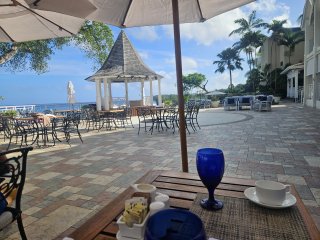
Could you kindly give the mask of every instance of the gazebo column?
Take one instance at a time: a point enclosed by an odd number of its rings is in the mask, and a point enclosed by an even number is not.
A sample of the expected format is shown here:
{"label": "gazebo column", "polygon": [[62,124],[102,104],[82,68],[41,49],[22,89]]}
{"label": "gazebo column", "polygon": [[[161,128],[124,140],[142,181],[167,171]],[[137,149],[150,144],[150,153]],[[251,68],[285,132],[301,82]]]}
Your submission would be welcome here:
{"label": "gazebo column", "polygon": [[152,79],[150,78],[149,82],[150,80],[150,105],[153,106],[153,90]]}
{"label": "gazebo column", "polygon": [[100,79],[97,79],[95,80],[96,84],[96,110],[99,111],[101,110],[101,83]]}
{"label": "gazebo column", "polygon": [[161,106],[162,106],[162,102],[161,87],[161,82],[159,77],[158,82],[158,105]]}
{"label": "gazebo column", "polygon": [[145,100],[144,91],[144,79],[142,79],[141,82],[141,96],[142,100],[141,98],[142,102],[143,107],[145,105],[144,98]]}
{"label": "gazebo column", "polygon": [[128,81],[129,80],[125,79],[125,97],[126,107],[130,106],[129,105],[128,96]]}
{"label": "gazebo column", "polygon": [[104,108],[105,110],[109,110],[110,109],[109,102],[109,94],[108,81],[107,79],[103,79],[104,89]]}
{"label": "gazebo column", "polygon": [[111,89],[112,85],[111,86],[112,82],[110,79],[108,82],[109,97],[109,110],[111,108],[112,109],[113,108],[112,93],[112,87]]}

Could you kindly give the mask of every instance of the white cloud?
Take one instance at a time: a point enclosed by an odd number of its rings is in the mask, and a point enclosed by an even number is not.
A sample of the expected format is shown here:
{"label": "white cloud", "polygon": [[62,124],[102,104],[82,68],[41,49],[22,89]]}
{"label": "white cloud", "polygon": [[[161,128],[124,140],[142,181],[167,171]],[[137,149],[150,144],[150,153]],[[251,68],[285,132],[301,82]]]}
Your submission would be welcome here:
{"label": "white cloud", "polygon": [[275,17],[274,18],[274,19],[279,20],[287,20],[287,23],[283,25],[285,26],[283,27],[293,27],[293,25],[291,21],[290,20],[290,7],[286,6],[287,5],[282,5],[282,13],[279,15]]}
{"label": "white cloud", "polygon": [[[196,72],[198,67],[198,64],[196,60],[190,57],[182,56],[182,66],[183,74],[187,74]],[[174,58],[167,59],[166,58],[165,63],[175,65],[175,58],[173,57]]]}
{"label": "white cloud", "polygon": [[93,74],[93,70],[88,67],[88,63],[87,62],[77,61],[65,61],[61,60],[59,61],[51,62],[49,66],[49,72],[45,74],[50,75],[59,75],[57,76],[64,75],[68,75],[68,73],[73,76],[86,77],[87,77]]}
{"label": "white cloud", "polygon": [[139,51],[138,53],[140,57],[144,60],[148,59],[149,57],[149,56],[148,52],[144,51]]}
{"label": "white cloud", "polygon": [[273,19],[276,20],[287,20],[287,23],[283,26],[286,27],[293,27],[292,21],[290,19],[290,7],[284,3],[279,2],[279,0],[261,0],[252,3],[246,6],[251,10],[251,11],[256,10],[259,15],[261,15],[265,22],[269,22],[270,23]]}
{"label": "white cloud", "polygon": [[[238,26],[233,22],[237,19],[246,17],[246,14],[239,8],[238,8],[215,17],[203,23],[193,23],[181,24],[180,30],[181,32],[181,38],[189,40],[194,40],[197,44],[202,45],[208,46],[212,45],[216,41],[229,39],[227,40],[234,40],[236,36],[232,37],[229,37],[230,32],[234,30]],[[173,37],[172,26],[163,26],[167,34]]]}
{"label": "white cloud", "polygon": [[159,39],[160,38],[157,32],[155,27],[153,26],[149,26],[147,27],[139,27],[126,30],[131,34],[129,35],[131,35],[135,38],[139,40],[150,41],[154,41]]}
{"label": "white cloud", "polygon": [[261,0],[252,3],[246,6],[251,10],[271,12],[275,11],[279,6],[279,2],[278,4],[276,0]]}
{"label": "white cloud", "polygon": [[173,72],[169,72],[161,71],[158,73],[164,77],[165,78],[161,79],[161,93],[164,94],[177,94],[176,79],[176,73],[172,71]]}
{"label": "white cloud", "polygon": [[[212,91],[216,89],[228,88],[230,81],[229,73],[227,72],[222,73],[224,74],[218,74],[220,73],[215,74],[212,76],[207,76],[208,82],[207,86],[205,87],[210,91]],[[242,71],[233,71],[232,74],[232,82],[235,87],[238,84],[244,84],[245,82],[244,72]]]}
{"label": "white cloud", "polygon": [[86,84],[83,86],[83,90],[88,91],[95,91],[95,83],[93,82],[91,83]]}

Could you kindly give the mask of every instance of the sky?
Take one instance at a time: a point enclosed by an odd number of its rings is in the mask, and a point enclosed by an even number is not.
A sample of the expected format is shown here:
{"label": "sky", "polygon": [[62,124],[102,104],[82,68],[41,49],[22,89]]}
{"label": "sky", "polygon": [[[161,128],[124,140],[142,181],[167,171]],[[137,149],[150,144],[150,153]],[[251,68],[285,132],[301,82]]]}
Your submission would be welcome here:
{"label": "sky", "polygon": [[[257,10],[257,17],[262,18],[265,22],[269,22],[273,19],[281,20],[288,19],[286,27],[298,27],[297,17],[302,14],[305,0],[258,0],[258,1],[220,15],[202,23],[184,24],[180,25],[183,73],[185,75],[196,72],[204,74],[209,82],[206,87],[209,91],[229,87],[229,73],[215,73],[216,68],[212,63],[217,59],[217,54],[234,44],[240,36],[229,37],[229,33],[238,27],[233,20],[247,17],[253,10]],[[50,60],[48,72],[39,75],[30,71],[13,73],[4,71],[0,66],[0,96],[4,96],[4,100],[0,101],[0,105],[16,105],[50,103],[67,103],[67,84],[70,80],[74,85],[77,102],[95,102],[95,84],[84,80],[95,73],[93,69],[93,62],[89,59],[76,47],[70,46],[56,51]],[[174,46],[172,25],[164,26],[131,28],[125,29],[127,36],[145,63],[156,72],[164,77],[161,82],[161,94],[176,94],[176,84]],[[140,92],[140,83],[129,83],[129,100],[136,100],[141,99]],[[248,70],[243,61],[244,71],[233,71],[233,84],[245,83],[246,79],[244,75]],[[124,84],[112,84],[112,91],[113,97],[125,97]],[[120,32],[119,28],[110,26],[115,40]],[[158,94],[157,82],[155,80],[153,89],[154,95]],[[149,85],[148,82],[145,86],[145,94],[149,96]]]}

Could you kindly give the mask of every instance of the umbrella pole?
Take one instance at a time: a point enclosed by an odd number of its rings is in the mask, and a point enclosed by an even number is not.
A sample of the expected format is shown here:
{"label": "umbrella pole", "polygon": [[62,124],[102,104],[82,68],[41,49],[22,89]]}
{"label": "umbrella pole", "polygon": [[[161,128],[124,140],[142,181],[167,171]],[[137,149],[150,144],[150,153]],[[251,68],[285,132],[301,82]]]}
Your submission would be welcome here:
{"label": "umbrella pole", "polygon": [[178,97],[179,114],[180,136],[181,153],[182,159],[182,168],[183,172],[188,172],[188,158],[187,145],[186,132],[185,121],[184,100],[183,93],[182,72],[181,49],[179,19],[179,11],[178,0],[172,0],[173,21],[174,33],[175,52],[176,64],[177,87]]}

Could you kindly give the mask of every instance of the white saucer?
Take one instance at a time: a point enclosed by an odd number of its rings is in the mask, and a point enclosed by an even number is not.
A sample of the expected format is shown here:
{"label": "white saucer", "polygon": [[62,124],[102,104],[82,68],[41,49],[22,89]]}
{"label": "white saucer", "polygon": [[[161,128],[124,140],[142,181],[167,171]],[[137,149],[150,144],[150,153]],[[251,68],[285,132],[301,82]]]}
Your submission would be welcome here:
{"label": "white saucer", "polygon": [[131,238],[122,236],[119,230],[116,235],[116,239],[119,240],[142,240],[144,239]]}
{"label": "white saucer", "polygon": [[286,198],[281,205],[273,205],[260,202],[256,194],[256,188],[254,187],[249,187],[251,188],[247,188],[244,192],[245,196],[251,201],[259,205],[264,207],[276,209],[280,209],[289,207],[293,206],[296,202],[296,198],[291,193],[287,193],[286,196]]}

